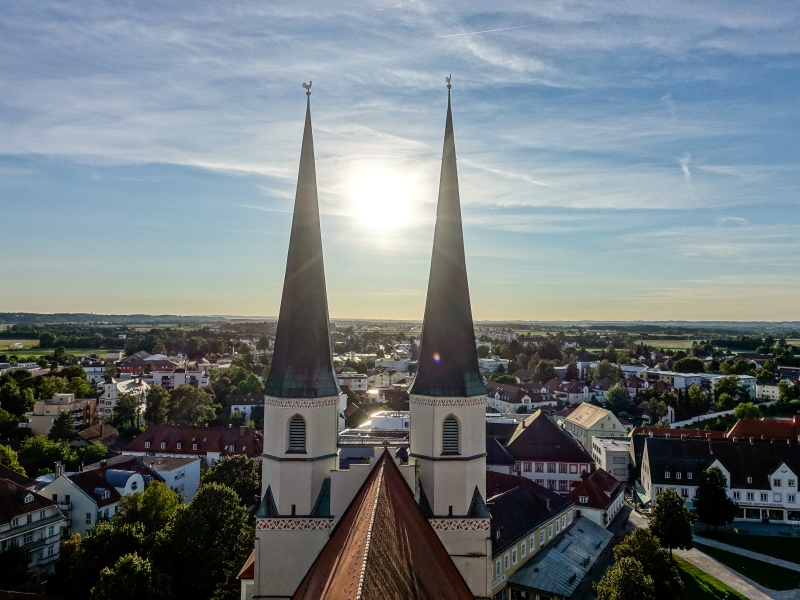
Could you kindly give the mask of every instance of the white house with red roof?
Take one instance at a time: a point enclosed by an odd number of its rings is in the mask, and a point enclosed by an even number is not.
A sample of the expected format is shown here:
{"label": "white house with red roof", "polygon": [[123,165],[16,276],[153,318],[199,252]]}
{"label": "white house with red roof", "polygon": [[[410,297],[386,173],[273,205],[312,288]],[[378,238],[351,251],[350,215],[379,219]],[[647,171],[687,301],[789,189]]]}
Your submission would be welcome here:
{"label": "white house with red roof", "polygon": [[624,505],[624,495],[625,483],[618,480],[606,471],[602,469],[598,469],[583,478],[567,495],[575,504],[580,516],[585,517],[603,527],[608,527]]}
{"label": "white house with red roof", "polygon": [[135,438],[122,452],[126,455],[187,458],[196,457],[203,458],[210,467],[216,464],[221,458],[240,454],[255,459],[260,459],[263,447],[263,437],[259,433],[244,426],[236,427],[199,427],[176,425],[153,425]]}

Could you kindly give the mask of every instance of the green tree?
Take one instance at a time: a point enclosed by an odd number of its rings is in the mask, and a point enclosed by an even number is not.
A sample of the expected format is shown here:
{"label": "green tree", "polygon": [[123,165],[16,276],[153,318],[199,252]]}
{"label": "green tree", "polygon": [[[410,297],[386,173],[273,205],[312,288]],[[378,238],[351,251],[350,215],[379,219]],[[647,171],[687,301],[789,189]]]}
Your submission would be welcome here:
{"label": "green tree", "polygon": [[173,598],[169,578],[154,570],[149,560],[134,553],[122,556],[111,568],[106,567],[101,570],[99,579],[96,585],[91,589],[90,600],[107,600],[112,598],[116,600],[168,600]]}
{"label": "green tree", "polygon": [[734,414],[737,419],[759,419],[763,418],[763,414],[758,406],[751,402],[741,403],[734,408]]}
{"label": "green tree", "polygon": [[22,388],[13,378],[9,377],[0,385],[0,406],[12,414],[18,416],[22,416],[27,412],[31,410],[35,401],[33,390],[29,387]]}
{"label": "green tree", "polygon": [[687,373],[699,373],[704,371],[704,364],[702,360],[690,357],[686,357],[675,361],[673,365],[673,370],[678,372]]}
{"label": "green tree", "polygon": [[[668,488],[664,490],[657,496],[650,524],[650,532],[657,537],[663,547],[668,548],[671,556],[673,548],[689,549],[693,548],[692,539],[692,527],[691,516],[682,498],[673,490]],[[656,581],[661,581],[651,573]]]}
{"label": "green tree", "polygon": [[92,529],[89,535],[82,539],[78,538],[65,556],[59,557],[59,562],[64,561],[63,569],[56,568],[58,576],[63,582],[62,593],[71,600],[84,600],[89,597],[90,591],[98,580],[103,569],[114,565],[125,554],[141,554],[144,548],[144,527],[140,524],[118,524],[100,520]]}
{"label": "green tree", "polygon": [[646,575],[641,563],[635,559],[626,557],[617,562],[613,566],[609,567],[601,580],[593,585],[593,590],[598,600],[655,600],[655,584],[652,577]]}
{"label": "green tree", "polygon": [[660,423],[662,418],[668,414],[668,406],[666,402],[654,398],[644,403],[645,412],[651,417],[652,425]]}
{"label": "green tree", "polygon": [[55,347],[56,341],[56,337],[53,333],[49,332],[43,332],[39,338],[39,344],[40,348],[51,348]]}
{"label": "green tree", "polygon": [[699,482],[694,495],[693,502],[698,518],[708,526],[718,527],[730,524],[733,520],[739,506],[729,498],[727,494],[728,485],[724,473],[717,467],[712,467],[700,473]]}
{"label": "green tree", "polygon": [[775,369],[773,363],[770,361],[766,361],[762,366],[758,373],[758,378],[771,380],[775,379]]}
{"label": "green tree", "polygon": [[241,566],[252,550],[254,542],[254,530],[250,522],[247,509],[241,505],[238,496],[231,488],[215,483],[201,485],[192,503],[179,507],[175,517],[166,531],[164,539],[154,563],[165,567],[164,571],[172,576],[175,595],[178,600],[195,600],[199,598],[209,598],[238,597],[239,584],[236,577]]}
{"label": "green tree", "polygon": [[163,483],[154,481],[143,491],[123,496],[118,503],[118,512],[114,521],[115,525],[129,524],[134,525],[138,523],[143,526],[146,538],[151,539],[166,528],[174,517],[180,504],[180,500],[176,492]]}
{"label": "green tree", "polygon": [[739,378],[735,375],[728,375],[730,376],[723,377],[717,380],[714,387],[714,391],[717,398],[722,394],[727,394],[732,398],[737,396],[739,392]]}
{"label": "green tree", "polygon": [[627,410],[631,404],[629,393],[624,383],[618,383],[611,387],[604,396],[603,401],[604,405],[616,415],[619,415],[619,413]]}
{"label": "green tree", "polygon": [[726,393],[721,393],[718,398],[716,404],[716,410],[721,411],[728,410],[732,408],[734,404],[734,398],[730,394]]}
{"label": "green tree", "polygon": [[41,382],[39,386],[39,397],[43,399],[52,398],[54,394],[61,393],[68,393],[68,381],[64,378],[57,376],[45,376],[41,378]]}
{"label": "green tree", "polygon": [[71,448],[67,442],[51,440],[44,436],[34,436],[25,439],[22,443],[19,453],[19,462],[29,476],[33,477],[53,471],[55,462],[60,462],[70,469],[77,467],[78,460],[76,452]]}
{"label": "green tree", "polygon": [[67,385],[67,392],[75,394],[75,398],[93,398],[97,390],[85,380],[76,377],[70,380]]}
{"label": "green tree", "polygon": [[60,413],[58,417],[53,422],[48,438],[52,440],[59,441],[69,442],[75,433],[75,420],[70,411],[65,411]]}
{"label": "green tree", "polygon": [[576,361],[572,359],[567,366],[565,373],[565,380],[570,381],[576,379],[578,379],[579,375],[579,370]]}
{"label": "green tree", "polygon": [[153,385],[148,391],[146,397],[146,406],[144,414],[144,420],[147,425],[157,425],[166,423],[169,412],[170,404],[170,396],[168,391],[159,385]]}
{"label": "green tree", "polygon": [[0,580],[0,590],[13,590],[30,580],[30,575],[28,571],[29,556],[27,551],[23,549],[16,542],[14,537],[11,542],[4,550],[0,551]]}
{"label": "green tree", "polygon": [[203,483],[217,483],[228,486],[236,492],[242,505],[249,506],[257,502],[260,495],[260,463],[243,455],[234,455],[222,459],[217,464],[203,479]]}
{"label": "green tree", "polygon": [[524,370],[528,369],[529,357],[525,352],[519,354],[515,357],[515,361],[518,365],[520,369]]}
{"label": "green tree", "polygon": [[215,397],[203,388],[184,385],[170,391],[170,406],[169,421],[180,424],[199,426],[211,421],[216,417],[216,410]]}
{"label": "green tree", "polygon": [[[651,577],[658,585],[655,590],[655,600],[677,600],[681,598],[683,585],[678,571],[667,552],[662,548],[664,544],[648,530],[639,528],[635,530],[614,548],[615,560],[619,562],[626,558],[634,559],[641,564],[645,575]],[[689,539],[691,543],[691,530]]]}
{"label": "green tree", "polygon": [[113,363],[108,363],[104,369],[104,378],[115,378],[118,373],[116,365]]}
{"label": "green tree", "polygon": [[116,428],[125,426],[134,427],[139,424],[139,413],[141,406],[140,399],[138,395],[127,393],[120,393],[112,413],[112,422]]}
{"label": "green tree", "polygon": [[93,442],[91,445],[83,447],[77,449],[78,458],[81,464],[90,465],[99,462],[108,456],[108,450],[104,445],[99,442]]}
{"label": "green tree", "polygon": [[7,436],[16,432],[19,427],[20,419],[4,409],[0,407],[0,436]]}
{"label": "green tree", "polygon": [[477,356],[480,358],[488,358],[490,349],[486,346],[484,345],[480,345],[477,349]]}
{"label": "green tree", "polygon": [[248,373],[247,377],[241,382],[232,387],[229,392],[232,395],[260,394],[264,392],[264,384],[254,373]]}
{"label": "green tree", "polygon": [[610,379],[616,383],[620,380],[620,373],[618,368],[606,359],[603,359],[592,371],[592,381],[596,382],[606,378]]}
{"label": "green tree", "polygon": [[554,364],[551,360],[540,360],[534,370],[534,380],[541,383],[545,383],[550,380],[557,377]]}
{"label": "green tree", "polygon": [[685,407],[689,416],[695,416],[704,412],[705,406],[705,400],[704,395],[700,387],[694,384],[688,388],[686,395],[686,405]]}
{"label": "green tree", "polygon": [[269,337],[265,336],[261,336],[256,345],[257,350],[265,351],[269,349],[270,342]]}
{"label": "green tree", "polygon": [[782,380],[778,382],[779,396],[779,401],[784,402],[789,402],[797,398],[796,388],[787,380]]}
{"label": "green tree", "polygon": [[17,452],[13,450],[10,446],[0,444],[0,463],[7,468],[22,475],[26,475],[26,471],[19,462]]}

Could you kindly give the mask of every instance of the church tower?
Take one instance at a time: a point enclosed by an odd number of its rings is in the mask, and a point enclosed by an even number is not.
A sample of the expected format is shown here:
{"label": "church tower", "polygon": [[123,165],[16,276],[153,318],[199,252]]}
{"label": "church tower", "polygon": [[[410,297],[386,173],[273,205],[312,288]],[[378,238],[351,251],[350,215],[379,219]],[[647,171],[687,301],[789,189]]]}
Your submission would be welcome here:
{"label": "church tower", "polygon": [[420,504],[476,598],[490,595],[490,579],[486,565],[490,562],[489,517],[484,501],[486,497],[485,389],[479,372],[466,269],[449,82],[448,103],[435,231],[417,374],[410,390],[410,457],[415,459],[419,470]]}
{"label": "church tower", "polygon": [[305,85],[308,98],[297,186],[283,291],[276,334],[272,366],[265,386],[264,441],[262,480],[263,499],[257,516],[256,569],[256,594],[262,597],[290,597],[325,543],[332,527],[330,512],[330,472],[338,468],[338,450],[337,445],[339,388],[333,367],[320,225],[310,107],[310,85]]}

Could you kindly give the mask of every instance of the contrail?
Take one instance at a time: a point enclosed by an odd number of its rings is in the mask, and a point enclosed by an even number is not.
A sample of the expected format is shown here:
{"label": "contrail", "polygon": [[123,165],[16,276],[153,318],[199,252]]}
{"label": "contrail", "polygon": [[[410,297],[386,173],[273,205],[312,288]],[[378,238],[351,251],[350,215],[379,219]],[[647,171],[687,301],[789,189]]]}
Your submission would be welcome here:
{"label": "contrail", "polygon": [[479,34],[486,33],[503,31],[529,27],[534,26],[534,24],[530,24],[526,25],[523,25],[511,27],[480,31],[469,32],[453,34],[434,36],[437,38],[444,38],[462,36]]}

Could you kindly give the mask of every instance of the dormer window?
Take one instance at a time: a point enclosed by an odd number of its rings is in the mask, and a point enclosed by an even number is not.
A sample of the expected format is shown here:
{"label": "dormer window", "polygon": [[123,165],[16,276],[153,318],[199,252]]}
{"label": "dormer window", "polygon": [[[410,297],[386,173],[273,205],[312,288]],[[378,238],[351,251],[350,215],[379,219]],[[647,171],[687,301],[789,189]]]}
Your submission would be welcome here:
{"label": "dormer window", "polygon": [[676,479],[681,479],[682,475],[682,473],[680,472],[676,472]]}
{"label": "dormer window", "polygon": [[165,449],[166,449],[166,442],[161,442],[161,446],[160,444],[162,450]]}
{"label": "dormer window", "polygon": [[176,444],[176,449],[180,450],[182,447],[182,442],[181,444],[180,442]]}
{"label": "dormer window", "polygon": [[687,472],[687,479],[692,479],[692,474],[691,472]]}
{"label": "dormer window", "polygon": [[666,471],[665,474],[665,478],[668,479],[669,479],[671,475],[669,471]]}
{"label": "dormer window", "polygon": [[110,493],[108,490],[104,490],[102,493],[101,498],[104,500],[108,499],[110,497]]}
{"label": "dormer window", "polygon": [[150,448],[151,444],[149,441],[146,441],[144,445],[146,449],[147,448]]}
{"label": "dormer window", "polygon": [[25,504],[33,502],[34,498],[34,496],[33,495],[29,493],[24,498],[24,502]]}
{"label": "dormer window", "polygon": [[198,447],[197,443],[193,443],[192,445],[192,449],[197,451]]}
{"label": "dormer window", "polygon": [[752,477],[747,477],[746,481],[747,481],[748,484],[751,484],[752,482]]}
{"label": "dormer window", "polygon": [[588,496],[579,496],[579,502],[583,504],[586,504],[588,501]]}

